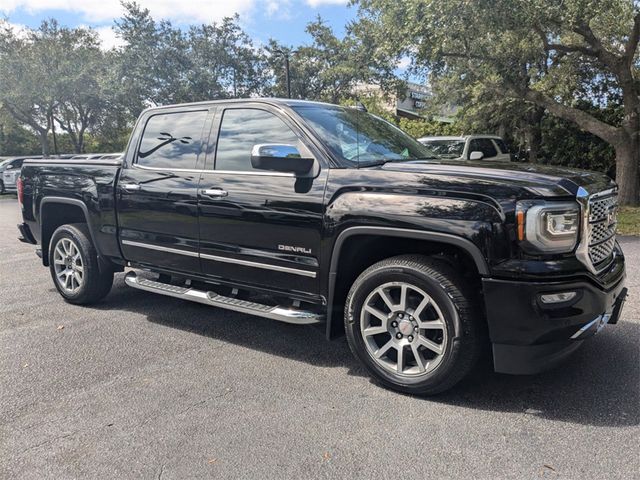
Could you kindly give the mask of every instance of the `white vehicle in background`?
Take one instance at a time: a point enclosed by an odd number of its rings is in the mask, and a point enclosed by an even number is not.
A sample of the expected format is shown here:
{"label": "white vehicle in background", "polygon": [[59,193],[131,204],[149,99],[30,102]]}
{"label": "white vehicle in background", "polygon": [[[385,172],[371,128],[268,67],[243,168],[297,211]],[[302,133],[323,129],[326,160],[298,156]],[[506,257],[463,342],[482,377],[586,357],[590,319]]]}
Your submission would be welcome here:
{"label": "white vehicle in background", "polygon": [[470,160],[497,161],[506,162],[511,161],[511,155],[504,141],[501,137],[492,135],[467,135],[465,136],[430,136],[419,138],[418,141],[425,145],[430,147],[438,155],[446,159],[463,160]]}

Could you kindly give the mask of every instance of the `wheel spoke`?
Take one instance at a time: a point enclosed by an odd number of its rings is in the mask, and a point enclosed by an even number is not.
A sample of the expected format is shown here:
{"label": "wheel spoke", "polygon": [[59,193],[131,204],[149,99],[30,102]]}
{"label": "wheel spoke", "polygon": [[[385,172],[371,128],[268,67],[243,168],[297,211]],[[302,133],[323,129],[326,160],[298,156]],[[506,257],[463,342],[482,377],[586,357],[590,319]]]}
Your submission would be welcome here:
{"label": "wheel spoke", "polygon": [[59,243],[56,247],[55,251],[56,253],[60,258],[60,259],[64,259],[65,255],[66,256],[64,252],[63,251],[60,247],[61,246]]}
{"label": "wheel spoke", "polygon": [[430,304],[431,300],[430,296],[425,296],[421,302],[413,313],[413,316],[419,320],[420,316],[426,307]]}
{"label": "wheel spoke", "polygon": [[62,279],[62,277],[65,276],[65,281],[66,279],[66,270],[62,270],[56,274],[61,281]]}
{"label": "wheel spoke", "polygon": [[379,296],[381,297],[391,312],[395,311],[395,306],[392,301],[391,299],[385,291],[381,288],[378,291]]}
{"label": "wheel spoke", "polygon": [[424,360],[419,350],[419,345],[416,343],[412,343],[411,347],[419,372],[423,373],[426,369]]}
{"label": "wheel spoke", "polygon": [[385,325],[380,326],[370,327],[364,329],[363,334],[365,337],[369,336],[376,335],[387,332],[387,329]]}
{"label": "wheel spoke", "polygon": [[417,322],[420,329],[430,329],[443,330],[444,328],[444,323],[442,320],[438,319],[431,321],[427,321],[423,322],[419,319],[417,319]]}
{"label": "wheel spoke", "polygon": [[404,365],[405,357],[404,353],[405,347],[406,346],[402,345],[397,349],[397,372],[401,374],[404,370]]}
{"label": "wheel spoke", "polygon": [[371,305],[367,305],[366,307],[365,305],[365,311],[376,317],[382,321],[385,326],[388,318],[386,314],[375,308],[370,306]]}
{"label": "wheel spoke", "polygon": [[65,261],[61,259],[55,258],[54,259],[54,263],[57,265],[65,265]]}
{"label": "wheel spoke", "polygon": [[84,272],[84,269],[82,264],[75,264],[75,266],[74,266],[76,271],[82,273]]}
{"label": "wheel spoke", "polygon": [[408,287],[406,284],[402,284],[400,288],[401,292],[400,297],[400,302],[399,304],[400,310],[405,311],[407,310],[407,301]]}
{"label": "wheel spoke", "polygon": [[443,353],[443,346],[436,343],[424,337],[420,336],[419,341],[421,345],[439,355]]}
{"label": "wheel spoke", "polygon": [[392,347],[394,343],[394,339],[390,339],[387,343],[378,349],[375,353],[376,358],[380,358]]}

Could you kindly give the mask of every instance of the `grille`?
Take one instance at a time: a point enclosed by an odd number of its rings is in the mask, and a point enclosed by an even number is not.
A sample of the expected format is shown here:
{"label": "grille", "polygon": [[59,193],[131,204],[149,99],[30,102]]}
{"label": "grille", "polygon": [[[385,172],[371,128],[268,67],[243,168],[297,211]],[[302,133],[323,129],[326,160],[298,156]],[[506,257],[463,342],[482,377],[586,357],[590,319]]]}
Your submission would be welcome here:
{"label": "grille", "polygon": [[615,245],[615,237],[617,218],[617,195],[613,194],[605,197],[598,197],[592,198],[589,202],[589,256],[592,264],[596,267],[602,266],[601,264],[609,259],[612,255]]}

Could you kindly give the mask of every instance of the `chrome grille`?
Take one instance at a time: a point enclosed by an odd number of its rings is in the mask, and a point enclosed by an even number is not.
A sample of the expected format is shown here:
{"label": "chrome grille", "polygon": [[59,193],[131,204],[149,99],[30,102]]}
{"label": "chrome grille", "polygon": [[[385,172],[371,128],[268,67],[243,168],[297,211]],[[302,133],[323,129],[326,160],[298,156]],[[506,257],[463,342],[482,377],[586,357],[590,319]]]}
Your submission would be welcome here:
{"label": "chrome grille", "polygon": [[617,196],[615,193],[603,197],[595,196],[589,200],[589,257],[593,266],[597,267],[611,257],[615,246],[615,236],[617,221]]}

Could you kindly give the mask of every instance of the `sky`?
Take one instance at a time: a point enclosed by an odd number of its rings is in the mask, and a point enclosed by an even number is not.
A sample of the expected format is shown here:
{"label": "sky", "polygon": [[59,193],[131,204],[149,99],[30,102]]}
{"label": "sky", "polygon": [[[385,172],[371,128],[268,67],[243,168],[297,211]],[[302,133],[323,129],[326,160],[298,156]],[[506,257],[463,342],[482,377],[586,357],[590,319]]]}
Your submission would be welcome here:
{"label": "sky", "polygon": [[[190,24],[209,23],[237,13],[240,17],[240,22],[245,31],[258,43],[266,43],[271,37],[285,44],[296,45],[308,42],[309,38],[305,31],[306,24],[321,15],[339,36],[343,35],[345,25],[356,16],[356,8],[348,6],[348,0],[136,0],[140,4],[149,9],[155,20],[167,19],[177,26],[185,26]],[[67,27],[90,26],[96,29],[103,40],[103,47],[108,48],[118,45],[119,41],[111,29],[115,19],[121,15],[122,9],[119,0],[0,0],[0,17],[4,17],[17,26],[37,27],[43,19],[54,18]]]}

